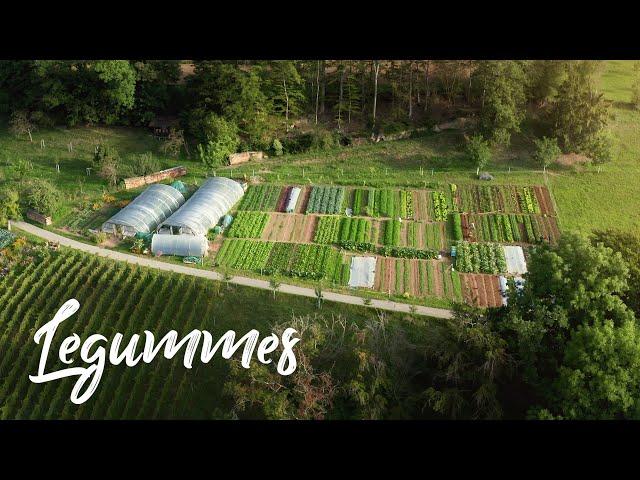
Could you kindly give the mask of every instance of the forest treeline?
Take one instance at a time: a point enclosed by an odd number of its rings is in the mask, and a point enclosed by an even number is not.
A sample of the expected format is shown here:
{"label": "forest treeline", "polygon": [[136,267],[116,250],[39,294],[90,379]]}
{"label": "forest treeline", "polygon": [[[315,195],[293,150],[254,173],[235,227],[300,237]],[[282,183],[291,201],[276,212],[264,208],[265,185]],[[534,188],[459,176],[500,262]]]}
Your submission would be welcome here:
{"label": "forest treeline", "polygon": [[[14,132],[26,135],[39,126],[96,124],[145,126],[157,116],[175,115],[181,120],[170,151],[179,151],[184,138],[198,147],[195,151],[206,163],[217,164],[232,150],[261,149],[275,154],[290,153],[348,143],[351,135],[386,133],[418,127],[431,127],[439,121],[460,117],[474,119],[476,143],[492,147],[507,147],[513,136],[521,131],[524,121],[532,116],[539,120],[540,161],[560,151],[584,154],[595,161],[609,160],[611,141],[607,132],[609,105],[596,85],[604,63],[596,61],[357,60],[245,61],[179,61],[119,60],[63,61],[0,61],[0,110],[11,115]],[[634,82],[632,102],[640,103],[640,83]]]}

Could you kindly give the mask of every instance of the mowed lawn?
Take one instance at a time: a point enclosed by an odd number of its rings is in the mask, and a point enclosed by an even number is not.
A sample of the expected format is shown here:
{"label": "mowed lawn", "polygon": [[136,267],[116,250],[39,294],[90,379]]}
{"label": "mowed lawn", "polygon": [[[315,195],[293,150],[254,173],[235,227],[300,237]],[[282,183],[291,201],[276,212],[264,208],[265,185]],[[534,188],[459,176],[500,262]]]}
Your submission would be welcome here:
{"label": "mowed lawn", "polygon": [[625,230],[640,231],[640,112],[633,109],[630,103],[633,78],[633,61],[609,61],[601,79],[602,88],[607,98],[613,102],[610,126],[614,141],[613,158],[611,162],[602,165],[600,174],[593,166],[580,173],[565,173],[548,176],[560,213],[561,227],[565,230],[572,230],[586,232],[603,228],[619,228]]}

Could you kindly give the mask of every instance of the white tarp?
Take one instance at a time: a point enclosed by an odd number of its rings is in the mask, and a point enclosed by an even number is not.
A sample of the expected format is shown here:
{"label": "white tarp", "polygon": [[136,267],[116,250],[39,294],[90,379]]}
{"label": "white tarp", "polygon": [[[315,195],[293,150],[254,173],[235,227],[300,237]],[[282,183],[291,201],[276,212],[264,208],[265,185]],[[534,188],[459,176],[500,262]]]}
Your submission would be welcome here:
{"label": "white tarp", "polygon": [[290,190],[285,211],[288,213],[293,213],[295,210],[297,202],[301,192],[301,190],[299,187],[295,187]]}
{"label": "white tarp", "polygon": [[361,287],[372,288],[374,284],[376,265],[376,257],[370,257],[354,256],[351,261],[349,282],[349,286],[354,287]]}
{"label": "white tarp", "polygon": [[527,268],[523,250],[521,246],[503,246],[507,267],[508,273],[516,275],[520,275],[527,272]]}

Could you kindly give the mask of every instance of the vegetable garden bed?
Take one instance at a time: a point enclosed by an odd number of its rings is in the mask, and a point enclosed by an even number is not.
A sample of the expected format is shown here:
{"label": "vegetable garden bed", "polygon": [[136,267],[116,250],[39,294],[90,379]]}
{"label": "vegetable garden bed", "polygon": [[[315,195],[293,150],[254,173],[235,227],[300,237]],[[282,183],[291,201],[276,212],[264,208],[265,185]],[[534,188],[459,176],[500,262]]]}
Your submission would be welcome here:
{"label": "vegetable garden bed", "polygon": [[228,236],[234,238],[259,238],[261,235],[269,219],[268,213],[249,211],[239,211],[236,216],[227,233]]}
{"label": "vegetable garden bed", "polygon": [[238,208],[239,210],[260,211],[276,211],[283,188],[281,186],[265,184],[263,185],[255,185],[249,187]]}

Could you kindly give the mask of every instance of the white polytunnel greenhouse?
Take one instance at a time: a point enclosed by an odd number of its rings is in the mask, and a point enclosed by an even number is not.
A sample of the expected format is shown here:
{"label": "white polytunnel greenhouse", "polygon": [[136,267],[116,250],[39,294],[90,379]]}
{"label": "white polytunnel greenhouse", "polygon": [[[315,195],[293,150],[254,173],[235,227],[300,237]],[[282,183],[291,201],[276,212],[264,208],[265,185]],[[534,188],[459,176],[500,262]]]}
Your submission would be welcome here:
{"label": "white polytunnel greenhouse", "polygon": [[157,234],[152,236],[151,247],[151,252],[155,255],[172,255],[185,257],[190,256],[203,257],[206,253],[208,249],[208,242],[206,237],[198,235],[159,235]]}
{"label": "white polytunnel greenhouse", "polygon": [[293,187],[290,191],[288,197],[285,211],[288,213],[293,213],[295,210],[297,202],[301,192],[301,189],[298,187]]}
{"label": "white polytunnel greenhouse", "polygon": [[159,224],[169,217],[185,203],[185,198],[178,190],[170,186],[162,184],[153,184],[146,189],[132,201],[102,225],[102,232],[114,234],[122,234],[126,236],[134,236],[137,232],[148,233],[155,231]]}
{"label": "white polytunnel greenhouse", "polygon": [[223,177],[215,177],[207,179],[201,186],[184,204],[180,209],[160,224],[157,233],[162,234],[169,234],[206,235],[244,194],[242,186],[236,181]]}

